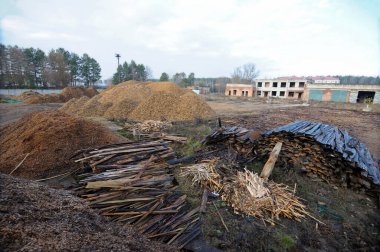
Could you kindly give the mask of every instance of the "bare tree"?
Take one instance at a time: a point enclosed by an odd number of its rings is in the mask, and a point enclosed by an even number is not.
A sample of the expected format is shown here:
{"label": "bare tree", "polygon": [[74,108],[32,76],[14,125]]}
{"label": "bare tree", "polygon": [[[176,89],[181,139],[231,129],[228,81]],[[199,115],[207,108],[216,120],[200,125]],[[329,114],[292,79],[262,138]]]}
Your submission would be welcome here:
{"label": "bare tree", "polygon": [[248,63],[234,69],[234,71],[231,76],[231,81],[235,83],[253,83],[253,81],[258,75],[259,77],[259,71],[254,63]]}

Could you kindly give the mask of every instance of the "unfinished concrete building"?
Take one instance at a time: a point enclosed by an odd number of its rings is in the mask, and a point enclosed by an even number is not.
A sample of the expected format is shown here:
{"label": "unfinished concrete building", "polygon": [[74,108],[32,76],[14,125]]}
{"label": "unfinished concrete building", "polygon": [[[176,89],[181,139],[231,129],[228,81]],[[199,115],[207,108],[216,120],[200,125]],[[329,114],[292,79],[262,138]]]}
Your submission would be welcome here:
{"label": "unfinished concrete building", "polygon": [[255,80],[256,86],[256,97],[275,97],[293,99],[304,99],[304,90],[307,83],[307,79],[303,77],[297,77],[293,76],[291,77],[281,77],[274,79],[259,79]]}
{"label": "unfinished concrete building", "polygon": [[225,95],[228,96],[241,96],[250,97],[254,96],[255,92],[255,88],[254,84],[233,84],[229,83],[231,84],[227,84],[225,90]]}

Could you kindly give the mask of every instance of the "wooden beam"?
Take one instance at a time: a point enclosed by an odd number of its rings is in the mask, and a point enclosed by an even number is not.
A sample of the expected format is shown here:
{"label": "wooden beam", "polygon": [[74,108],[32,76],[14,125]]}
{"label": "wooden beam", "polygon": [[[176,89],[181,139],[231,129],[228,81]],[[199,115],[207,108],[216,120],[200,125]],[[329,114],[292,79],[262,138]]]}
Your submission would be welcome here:
{"label": "wooden beam", "polygon": [[267,161],[264,166],[260,176],[261,177],[264,179],[268,179],[271,174],[278,157],[281,150],[282,144],[282,142],[278,142],[273,149]]}

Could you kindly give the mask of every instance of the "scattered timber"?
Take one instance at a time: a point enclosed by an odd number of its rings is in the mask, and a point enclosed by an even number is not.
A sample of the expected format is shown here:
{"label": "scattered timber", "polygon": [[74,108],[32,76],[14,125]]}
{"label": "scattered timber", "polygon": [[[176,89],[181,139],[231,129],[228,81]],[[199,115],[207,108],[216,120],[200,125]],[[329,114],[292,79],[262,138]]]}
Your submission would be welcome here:
{"label": "scattered timber", "polygon": [[167,141],[158,140],[156,141],[135,142],[101,147],[96,149],[86,150],[79,154],[76,162],[80,162],[86,167],[91,167],[92,172],[80,174],[80,187],[76,189],[76,193],[90,202],[90,206],[99,210],[101,215],[112,217],[114,221],[128,223],[141,233],[152,239],[183,248],[186,244],[199,235],[201,231],[199,217],[200,207],[189,209],[186,200],[186,195],[181,195],[177,186],[173,183],[174,177],[169,166],[165,160],[173,158],[174,154]]}

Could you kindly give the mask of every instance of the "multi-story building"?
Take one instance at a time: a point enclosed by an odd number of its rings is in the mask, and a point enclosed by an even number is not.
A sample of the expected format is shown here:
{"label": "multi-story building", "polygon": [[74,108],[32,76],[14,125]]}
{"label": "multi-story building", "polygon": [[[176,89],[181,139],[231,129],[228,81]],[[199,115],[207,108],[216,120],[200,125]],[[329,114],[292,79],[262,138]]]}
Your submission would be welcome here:
{"label": "multi-story building", "polygon": [[289,77],[281,77],[273,79],[259,79],[255,80],[256,86],[256,97],[274,97],[294,99],[303,99],[305,87],[307,82],[307,79],[303,77],[298,77],[293,76]]}

